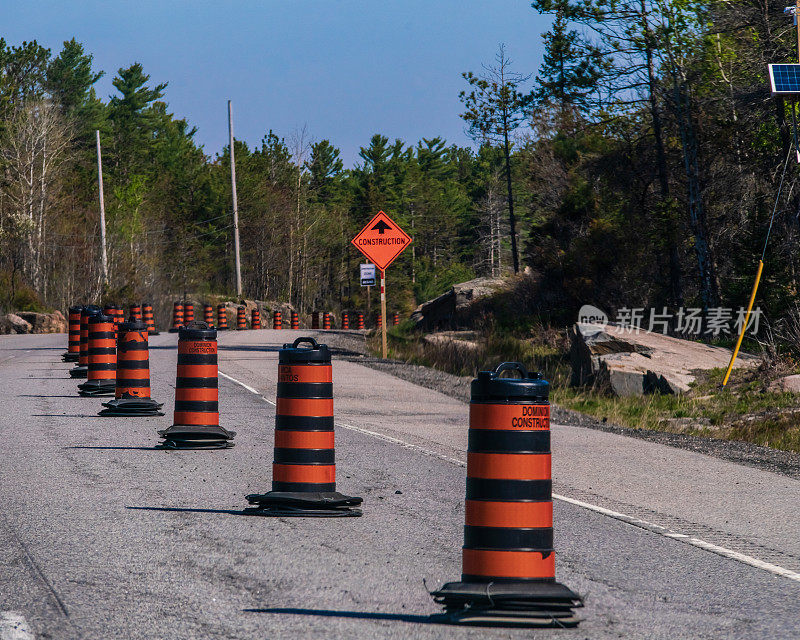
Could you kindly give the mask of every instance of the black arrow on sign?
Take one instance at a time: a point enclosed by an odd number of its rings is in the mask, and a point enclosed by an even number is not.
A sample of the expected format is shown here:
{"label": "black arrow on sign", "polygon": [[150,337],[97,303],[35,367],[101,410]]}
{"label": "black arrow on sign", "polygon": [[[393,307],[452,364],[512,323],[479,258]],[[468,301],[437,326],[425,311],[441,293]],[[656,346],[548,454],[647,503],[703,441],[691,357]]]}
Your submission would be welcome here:
{"label": "black arrow on sign", "polygon": [[383,220],[379,220],[377,224],[370,229],[373,230],[378,230],[379,235],[384,235],[385,231],[391,229],[392,227],[384,222]]}

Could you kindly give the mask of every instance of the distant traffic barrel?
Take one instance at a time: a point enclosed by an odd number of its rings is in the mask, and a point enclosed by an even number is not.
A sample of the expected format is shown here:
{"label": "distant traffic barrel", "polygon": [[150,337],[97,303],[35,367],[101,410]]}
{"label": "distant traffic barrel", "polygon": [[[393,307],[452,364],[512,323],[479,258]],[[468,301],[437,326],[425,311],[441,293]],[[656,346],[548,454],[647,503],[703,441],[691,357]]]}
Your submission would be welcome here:
{"label": "distant traffic barrel", "polygon": [[343,313],[342,318],[342,329],[345,330],[349,330],[350,326],[349,325],[349,314],[345,313]]}
{"label": "distant traffic barrel", "polygon": [[69,373],[72,378],[86,378],[88,370],[88,336],[89,332],[88,323],[88,319],[95,315],[102,314],[102,310],[97,305],[88,305],[81,308],[79,347],[79,358],[76,366],[71,369]]}
{"label": "distant traffic barrel", "polygon": [[164,439],[161,447],[183,449],[226,448],[231,446],[235,433],[219,426],[218,391],[217,331],[203,322],[192,322],[179,330],[177,372],[175,390],[175,404],[173,426],[158,432]]}
{"label": "distant traffic barrel", "polygon": [[184,324],[184,307],[182,302],[174,302],[173,307],[173,315],[172,326],[169,331],[171,333],[177,333]]}
{"label": "distant traffic barrel", "polygon": [[142,317],[142,308],[140,304],[131,304],[129,312],[129,322],[141,322],[143,318]]}
{"label": "distant traffic barrel", "polygon": [[208,327],[214,326],[213,306],[209,304],[204,304],[203,306],[204,322],[210,326]]}
{"label": "distant traffic barrel", "polygon": [[330,330],[331,328],[331,314],[327,312],[326,311],[323,315],[323,329],[326,330]]}
{"label": "distant traffic barrel", "polygon": [[87,381],[78,385],[79,395],[84,396],[93,396],[114,395],[116,380],[116,328],[113,317],[101,314],[89,317],[88,324],[88,358]]}
{"label": "distant traffic barrel", "polygon": [[148,302],[143,304],[143,320],[147,327],[148,335],[158,335],[158,332],[155,326],[153,310],[152,304]]}
{"label": "distant traffic barrel", "polygon": [[184,324],[187,325],[194,321],[194,308],[193,303],[185,302],[184,305]]}
{"label": "distant traffic barrel", "polygon": [[362,511],[351,508],[362,503],[362,498],[346,496],[336,492],[332,374],[330,351],[326,345],[317,343],[313,338],[301,337],[279,350],[279,377],[277,395],[272,491],[268,493],[247,495],[248,502],[258,507],[247,511],[258,515],[359,516]]}
{"label": "distant traffic barrel", "polygon": [[114,327],[114,338],[116,341],[117,329],[120,323],[125,320],[123,316],[124,312],[120,306],[115,304],[107,303],[103,308],[102,314],[111,317]]}
{"label": "distant traffic barrel", "polygon": [[112,307],[112,314],[116,328],[118,328],[120,324],[124,323],[124,311],[121,305],[114,304]]}
{"label": "distant traffic barrel", "polygon": [[383,322],[383,318],[381,313],[377,313],[376,324],[376,328],[378,329],[382,329]]}
{"label": "distant traffic barrel", "polygon": [[237,309],[237,330],[247,330],[246,317],[246,310],[244,306],[239,306]]}
{"label": "distant traffic barrel", "polygon": [[393,326],[398,326],[400,322],[400,320],[399,313],[395,312],[392,318],[392,322]]}
{"label": "distant traffic barrel", "polygon": [[[488,618],[527,626],[575,626],[578,622],[571,609],[582,605],[581,598],[566,587],[556,582],[553,543],[549,384],[537,374],[530,376],[521,363],[503,363],[493,371],[482,371],[472,383],[468,443],[465,519],[461,582],[446,584],[433,594],[435,601],[445,605],[447,622],[468,622]],[[518,377],[502,377],[505,372],[514,372]]]}
{"label": "distant traffic barrel", "polygon": [[357,329],[362,330],[365,328],[364,312],[358,312],[357,315]]}
{"label": "distant traffic barrel", "polygon": [[318,330],[320,325],[319,324],[319,317],[318,312],[314,311],[313,313],[312,311],[311,322],[311,328],[314,330]]}
{"label": "distant traffic barrel", "polygon": [[148,339],[149,332],[146,322],[126,322],[119,326],[117,340],[117,359],[115,399],[102,404],[105,408],[98,414],[105,417],[118,416],[163,416],[161,403],[157,403],[151,398]]}
{"label": "distant traffic barrel", "polygon": [[254,308],[251,312],[251,329],[258,330],[262,329],[260,313],[260,309]]}
{"label": "distant traffic barrel", "polygon": [[216,327],[218,331],[221,330],[228,330],[227,312],[225,304],[219,304],[217,308],[217,323]]}
{"label": "distant traffic barrel", "polygon": [[299,314],[295,310],[291,310],[290,314],[291,322],[291,330],[300,330]]}
{"label": "distant traffic barrel", "polygon": [[282,330],[282,313],[279,309],[273,312],[273,330]]}
{"label": "distant traffic barrel", "polygon": [[81,306],[71,306],[68,311],[68,349],[62,356],[63,362],[77,362],[80,354],[80,330]]}

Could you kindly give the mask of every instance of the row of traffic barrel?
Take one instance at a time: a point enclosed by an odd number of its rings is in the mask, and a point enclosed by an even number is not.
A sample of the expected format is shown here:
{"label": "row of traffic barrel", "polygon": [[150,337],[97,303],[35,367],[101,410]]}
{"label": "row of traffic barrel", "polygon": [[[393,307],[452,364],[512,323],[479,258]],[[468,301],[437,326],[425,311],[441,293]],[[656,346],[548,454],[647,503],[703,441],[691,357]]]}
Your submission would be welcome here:
{"label": "row of traffic barrel", "polygon": [[[218,330],[229,330],[227,304],[218,304],[216,311],[216,323],[214,316],[214,307],[209,304],[203,304],[203,321]],[[247,309],[243,304],[236,307],[236,329],[241,330],[266,328],[266,324],[262,324],[261,312],[260,308],[252,308],[250,312],[250,319],[248,327]],[[169,332],[177,332],[181,327],[194,321],[194,303],[180,302],[174,302],[173,307],[172,326]],[[342,313],[340,326],[341,330],[362,330],[366,329],[365,316],[364,312]],[[330,330],[334,328],[334,314],[327,312],[312,312],[309,325],[312,330]],[[284,319],[281,311],[277,310],[272,313],[272,329],[277,330],[284,329]],[[291,310],[289,319],[289,328],[296,331],[301,328],[300,317],[297,311]],[[400,324],[400,314],[396,312],[389,317],[393,327]],[[374,325],[378,329],[382,328],[382,316],[377,314]]]}
{"label": "row of traffic barrel", "polygon": [[[550,432],[549,383],[538,374],[532,374],[520,363],[503,363],[493,370],[480,372],[471,385],[461,579],[430,593],[445,609],[435,620],[455,624],[537,627],[572,627],[580,622],[573,610],[584,605],[581,597],[555,579]],[[277,517],[361,517],[363,499],[336,491],[334,391],[330,348],[310,337],[301,337],[279,349],[271,491],[245,496],[249,505],[241,514]],[[114,395],[114,399],[103,404],[102,416],[163,416],[161,405],[150,398],[148,327],[143,321],[132,318],[122,324],[97,306],[70,307],[70,325],[79,327],[79,361],[69,375],[88,378],[79,387],[80,396]],[[157,448],[190,450],[229,448],[236,433],[220,426],[218,401],[217,330],[206,322],[193,321],[179,328],[173,425],[158,432],[164,441]],[[73,353],[72,331],[64,360]]]}

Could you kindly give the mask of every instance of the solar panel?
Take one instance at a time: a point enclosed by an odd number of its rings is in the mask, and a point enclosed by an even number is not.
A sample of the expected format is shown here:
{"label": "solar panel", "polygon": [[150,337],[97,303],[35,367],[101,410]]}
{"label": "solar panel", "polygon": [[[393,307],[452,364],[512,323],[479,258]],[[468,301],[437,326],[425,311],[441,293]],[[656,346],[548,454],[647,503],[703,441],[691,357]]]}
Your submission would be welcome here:
{"label": "solar panel", "polygon": [[800,64],[768,64],[770,81],[772,95],[800,95]]}

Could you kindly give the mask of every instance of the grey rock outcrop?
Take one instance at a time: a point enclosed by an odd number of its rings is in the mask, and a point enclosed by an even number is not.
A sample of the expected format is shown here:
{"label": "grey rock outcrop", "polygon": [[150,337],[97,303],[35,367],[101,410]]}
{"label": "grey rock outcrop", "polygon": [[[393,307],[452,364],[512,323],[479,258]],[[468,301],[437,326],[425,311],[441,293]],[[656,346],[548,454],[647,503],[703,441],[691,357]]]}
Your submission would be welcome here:
{"label": "grey rock outcrop", "polygon": [[[570,333],[571,342],[570,357],[572,368],[571,384],[575,387],[588,385],[606,389],[616,396],[630,396],[651,393],[677,394],[687,392],[696,378],[696,372],[727,367],[731,354],[730,350],[645,331],[632,331],[613,325],[596,325],[579,323],[574,325]],[[740,352],[734,367],[753,367],[759,362],[757,357]]]}
{"label": "grey rock outcrop", "polygon": [[4,335],[11,334],[22,334],[31,333],[32,329],[32,325],[18,315],[13,313],[10,313],[0,317],[0,334]]}
{"label": "grey rock outcrop", "polygon": [[51,313],[18,312],[18,316],[30,324],[32,328],[30,332],[39,334],[44,333],[66,333],[68,327],[67,320],[59,310]]}
{"label": "grey rock outcrop", "polygon": [[439,296],[422,304],[411,314],[411,318],[419,329],[429,330],[441,327],[458,327],[460,316],[465,313],[471,304],[482,298],[495,293],[506,285],[506,280],[493,278],[477,278],[472,280],[454,285],[450,290]]}

